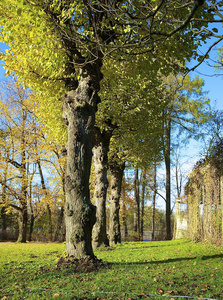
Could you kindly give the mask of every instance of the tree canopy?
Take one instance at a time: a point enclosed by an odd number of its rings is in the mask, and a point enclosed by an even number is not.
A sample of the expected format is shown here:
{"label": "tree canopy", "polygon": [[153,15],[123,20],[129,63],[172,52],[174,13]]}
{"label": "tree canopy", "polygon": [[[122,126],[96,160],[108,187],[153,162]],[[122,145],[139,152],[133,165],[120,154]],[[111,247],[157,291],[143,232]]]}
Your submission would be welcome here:
{"label": "tree canopy", "polygon": [[[69,0],[3,0],[0,4],[0,15],[2,22],[0,32],[0,41],[8,44],[10,48],[1,55],[9,74],[17,76],[28,87],[36,91],[38,100],[49,126],[53,126],[61,121],[61,114],[59,110],[63,109],[63,117],[68,129],[67,144],[67,164],[65,185],[66,189],[66,250],[68,254],[81,258],[94,258],[91,243],[91,234],[95,219],[95,208],[90,201],[89,180],[91,164],[93,139],[93,132],[97,107],[101,100],[98,94],[103,76],[102,71],[103,60],[108,57],[114,59],[117,63],[131,56],[136,57],[136,65],[138,55],[147,54],[149,63],[148,67],[166,75],[174,68],[176,60],[183,63],[193,57],[197,56],[198,40],[205,40],[208,34],[204,29],[208,27],[208,22],[214,19],[214,14],[209,5],[203,7],[204,1],[200,0],[192,1],[155,1],[133,0],[129,1],[83,0],[85,1]],[[133,107],[134,114],[140,119],[141,115],[137,113],[137,108]]]}

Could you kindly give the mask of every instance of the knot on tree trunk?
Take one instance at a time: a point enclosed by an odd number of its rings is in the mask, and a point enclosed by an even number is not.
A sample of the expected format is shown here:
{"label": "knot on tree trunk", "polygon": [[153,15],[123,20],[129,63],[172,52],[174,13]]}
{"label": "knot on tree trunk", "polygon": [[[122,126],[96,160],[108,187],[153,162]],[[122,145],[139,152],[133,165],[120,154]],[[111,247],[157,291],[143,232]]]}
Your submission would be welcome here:
{"label": "knot on tree trunk", "polygon": [[88,203],[88,204],[83,206],[83,210],[82,217],[83,222],[87,222],[93,227],[94,223],[95,225],[96,219],[96,205],[95,207],[92,203]]}

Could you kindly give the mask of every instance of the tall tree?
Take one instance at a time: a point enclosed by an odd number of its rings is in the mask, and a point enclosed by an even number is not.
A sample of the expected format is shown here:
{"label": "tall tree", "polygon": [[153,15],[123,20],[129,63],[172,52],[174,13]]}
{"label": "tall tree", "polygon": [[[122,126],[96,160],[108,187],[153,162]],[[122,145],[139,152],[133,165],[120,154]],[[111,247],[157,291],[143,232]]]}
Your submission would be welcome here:
{"label": "tall tree", "polygon": [[194,137],[199,136],[200,131],[199,126],[207,121],[211,116],[208,108],[209,100],[203,95],[202,88],[204,84],[203,80],[196,77],[192,81],[188,75],[183,81],[182,76],[169,75],[164,81],[163,99],[167,104],[163,112],[164,116],[163,129],[164,127],[163,142],[163,149],[165,161],[166,175],[166,199],[165,197],[166,205],[166,238],[170,240],[172,236],[171,231],[171,134],[172,130],[178,128],[179,133],[186,132],[187,137]]}
{"label": "tall tree", "polygon": [[137,235],[138,241],[140,238],[140,199],[139,182],[139,172],[138,168],[135,167],[134,170],[134,231]]}
{"label": "tall tree", "polygon": [[155,239],[155,222],[156,206],[156,199],[157,183],[157,165],[156,156],[154,162],[153,179],[153,189],[152,212],[152,235],[151,237],[154,242]]}
{"label": "tall tree", "polygon": [[[102,77],[101,70],[103,57],[120,49],[130,54],[141,52],[141,48],[145,47],[146,51],[156,53],[161,48],[169,47],[170,53],[179,60],[182,54],[189,57],[197,46],[193,46],[193,32],[187,30],[185,36],[183,31],[189,24],[203,1],[184,1],[170,2],[162,1],[158,4],[154,1],[150,3],[135,1],[130,2],[114,0],[109,2],[103,1],[50,0],[46,2],[41,0],[12,0],[8,1],[2,0],[0,6],[2,22],[1,33],[1,41],[7,42],[11,47],[4,58],[9,71],[14,72],[32,88],[39,91],[44,95],[41,99],[56,100],[65,92],[63,98],[63,115],[68,127],[66,186],[66,250],[68,254],[77,257],[94,257],[91,242],[92,229],[96,219],[96,210],[90,200],[89,181],[92,153],[93,130],[97,105],[100,101],[98,94]],[[183,46],[181,52],[176,45],[174,35],[178,36]],[[201,25],[193,19],[194,27],[200,29]],[[205,13],[201,8],[200,12],[203,17]],[[13,22],[17,19],[18,23]]]}
{"label": "tall tree", "polygon": [[52,226],[52,215],[51,208],[48,202],[48,191],[46,186],[44,177],[43,172],[40,161],[41,160],[37,159],[37,164],[39,172],[39,175],[41,180],[41,184],[45,199],[46,199],[46,203],[48,215],[48,219],[49,223],[48,222],[49,229],[48,234],[49,232],[51,242],[52,240],[53,229]]}
{"label": "tall tree", "polygon": [[141,207],[140,212],[141,216],[140,225],[140,234],[141,240],[143,240],[144,232],[144,219],[145,209],[146,187],[147,183],[146,174],[146,169],[142,170],[142,181],[141,185],[142,184],[141,201]]}
{"label": "tall tree", "polygon": [[[17,83],[10,82],[7,87],[5,94],[3,94],[0,104],[1,108],[2,122],[2,127],[7,133],[7,138],[4,139],[5,145],[3,144],[0,146],[8,149],[7,152],[1,153],[1,160],[7,167],[8,163],[14,171],[14,176],[5,178],[1,182],[1,183],[10,195],[17,200],[15,203],[9,203],[9,205],[18,211],[19,215],[18,219],[19,231],[18,242],[26,242],[26,238],[28,217],[28,197],[29,175],[29,169],[30,149],[34,139],[33,128],[33,124],[32,120],[33,116],[31,112],[30,113],[29,98],[27,92]],[[14,182],[14,189],[8,182]]]}
{"label": "tall tree", "polygon": [[[7,226],[6,222],[7,202],[7,187],[6,189],[7,180],[9,176],[9,164],[7,161],[3,164],[1,164],[1,175],[0,179],[1,189],[1,202],[0,200],[1,206],[1,220],[2,238],[3,240],[7,240]],[[9,158],[9,149],[6,144],[5,141],[5,140],[7,136],[7,131],[3,130],[1,130],[0,137],[1,143],[0,141],[1,155],[3,155],[5,157]]]}

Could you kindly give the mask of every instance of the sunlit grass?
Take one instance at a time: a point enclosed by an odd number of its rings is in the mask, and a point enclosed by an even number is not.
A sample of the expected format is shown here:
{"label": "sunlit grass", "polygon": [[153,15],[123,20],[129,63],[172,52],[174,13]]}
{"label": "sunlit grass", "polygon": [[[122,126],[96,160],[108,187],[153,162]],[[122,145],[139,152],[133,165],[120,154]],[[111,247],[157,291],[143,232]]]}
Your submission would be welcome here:
{"label": "sunlit grass", "polygon": [[198,243],[194,244],[186,240],[178,240],[174,241],[123,243],[114,247],[98,249],[94,254],[108,264],[95,271],[89,272],[85,271],[75,272],[69,268],[56,269],[56,262],[64,251],[64,244],[57,244],[29,243],[25,244],[7,243],[0,243],[0,293],[1,299],[114,299],[134,299],[145,298],[152,294],[153,299],[163,298],[164,295],[176,299],[180,296],[191,296],[205,298],[223,299],[223,249]]}

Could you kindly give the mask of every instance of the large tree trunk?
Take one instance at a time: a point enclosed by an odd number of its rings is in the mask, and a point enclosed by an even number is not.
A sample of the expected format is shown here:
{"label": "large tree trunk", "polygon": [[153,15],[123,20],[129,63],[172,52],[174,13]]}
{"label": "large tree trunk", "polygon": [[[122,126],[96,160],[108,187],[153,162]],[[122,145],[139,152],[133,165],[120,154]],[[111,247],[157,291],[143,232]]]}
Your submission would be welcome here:
{"label": "large tree trunk", "polygon": [[140,240],[140,214],[139,191],[139,187],[138,168],[135,168],[134,171],[135,171],[134,182],[134,231],[136,235],[137,233],[137,239]]}
{"label": "large tree trunk", "polygon": [[119,211],[120,207],[119,202],[121,194],[121,189],[123,176],[125,165],[124,163],[120,164],[115,160],[118,158],[114,158],[113,160],[109,162],[109,167],[111,174],[111,180],[110,184],[111,188],[111,194],[110,213],[110,217],[109,236],[109,240],[111,245],[116,244],[121,242],[120,222],[119,217]]}
{"label": "large tree trunk", "polygon": [[102,134],[98,127],[95,127],[94,132],[94,141],[93,154],[93,158],[95,173],[95,190],[94,195],[95,203],[97,208],[96,213],[96,222],[93,228],[93,233],[92,238],[93,248],[97,248],[104,244],[105,245],[109,245],[106,229],[106,202],[108,182],[107,178],[108,160],[108,153],[109,149],[110,139],[112,135],[112,130],[107,131],[103,130]]}
{"label": "large tree trunk", "polygon": [[77,258],[94,258],[92,246],[92,228],[96,221],[96,207],[91,203],[90,198],[89,181],[92,157],[92,151],[93,133],[97,103],[100,100],[97,93],[101,77],[100,69],[102,65],[100,61],[97,61],[93,64],[88,64],[80,70],[80,78],[78,83],[67,86],[67,94],[64,96],[63,115],[68,127],[67,158],[66,181],[65,185],[66,195],[65,212],[66,234],[66,251],[69,256],[73,256]]}

